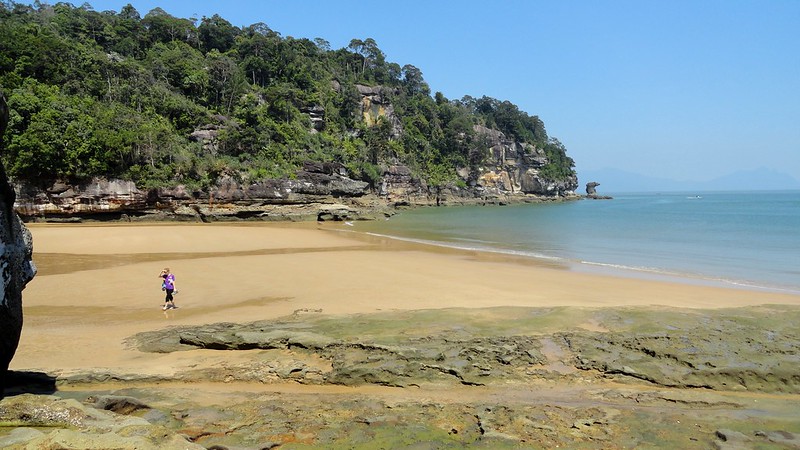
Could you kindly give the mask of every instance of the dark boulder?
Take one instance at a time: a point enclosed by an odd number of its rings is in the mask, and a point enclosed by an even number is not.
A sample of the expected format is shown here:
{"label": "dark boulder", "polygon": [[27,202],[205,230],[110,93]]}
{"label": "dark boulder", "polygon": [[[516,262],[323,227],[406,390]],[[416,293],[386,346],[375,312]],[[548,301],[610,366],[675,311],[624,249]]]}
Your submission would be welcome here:
{"label": "dark boulder", "polygon": [[[5,387],[8,366],[16,351],[18,345],[23,322],[22,305],[22,291],[27,283],[32,279],[36,272],[32,259],[32,236],[23,224],[14,210],[15,192],[9,183],[4,168],[0,162],[0,275],[2,276],[3,290],[0,300],[0,398]],[[0,137],[5,131],[8,120],[8,109],[2,92],[0,92]],[[4,151],[0,138],[0,153]]]}

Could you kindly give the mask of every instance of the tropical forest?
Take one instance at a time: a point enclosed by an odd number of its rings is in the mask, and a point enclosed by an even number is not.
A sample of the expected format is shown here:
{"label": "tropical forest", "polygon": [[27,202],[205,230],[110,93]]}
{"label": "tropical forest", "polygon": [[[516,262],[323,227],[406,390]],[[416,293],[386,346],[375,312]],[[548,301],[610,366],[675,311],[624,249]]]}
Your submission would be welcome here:
{"label": "tropical forest", "polygon": [[[0,86],[9,104],[9,125],[3,137],[5,170],[12,179],[43,185],[60,179],[72,183],[97,177],[134,181],[141,189],[181,185],[202,192],[226,176],[246,182],[275,179],[291,179],[306,162],[334,163],[345,169],[349,177],[376,188],[390,165],[401,164],[428,187],[473,185],[491,154],[487,131],[495,132],[544,157],[536,172],[542,179],[557,181],[574,177],[573,162],[558,139],[549,137],[542,120],[521,110],[511,102],[483,96],[449,99],[426,84],[421,67],[390,62],[373,38],[353,38],[346,48],[334,49],[327,40],[289,37],[261,22],[239,28],[218,15],[196,19],[174,17],[160,7],[143,13],[128,5],[117,11],[95,11],[88,3],[78,7],[68,3],[26,5],[0,1]],[[381,103],[374,115],[364,112],[364,92],[380,92]],[[198,130],[213,130],[214,145],[197,138]]]}

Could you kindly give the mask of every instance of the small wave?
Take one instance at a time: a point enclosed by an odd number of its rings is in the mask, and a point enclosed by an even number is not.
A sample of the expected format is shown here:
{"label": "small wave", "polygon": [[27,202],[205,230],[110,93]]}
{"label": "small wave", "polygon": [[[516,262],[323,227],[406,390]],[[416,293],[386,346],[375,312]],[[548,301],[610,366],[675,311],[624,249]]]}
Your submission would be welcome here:
{"label": "small wave", "polygon": [[499,244],[495,241],[467,238],[454,238],[455,241],[459,241],[476,243],[490,245],[495,245]]}
{"label": "small wave", "polygon": [[[735,279],[693,272],[683,272],[656,267],[640,266],[575,259],[555,256],[529,250],[512,249],[499,247],[495,241],[491,241],[475,239],[461,239],[457,241],[440,241],[428,239],[413,238],[373,232],[362,232],[367,235],[400,241],[466,251],[473,251],[512,256],[569,265],[575,269],[596,267],[624,276],[645,277],[652,279],[681,283],[685,283],[784,293],[795,295],[800,294],[800,290],[795,286],[790,286],[752,281],[743,279]],[[354,230],[341,230],[343,231],[358,232]]]}
{"label": "small wave", "polygon": [[638,266],[632,266],[617,264],[588,261],[580,261],[581,264],[588,266],[596,266],[622,272],[631,272],[642,273],[656,277],[675,281],[692,282],[710,285],[728,287],[732,286],[737,288],[773,292],[795,294],[800,294],[800,290],[790,287],[760,284],[751,281],[726,278],[695,273],[690,273],[666,270],[661,268]]}
{"label": "small wave", "polygon": [[671,275],[678,276],[678,273],[672,273],[659,268],[638,266],[631,266],[618,264],[597,262],[581,260],[580,263],[585,265],[596,266],[604,267],[614,269],[627,270],[641,272],[647,272],[664,275]]}
{"label": "small wave", "polygon": [[[563,258],[548,255],[534,252],[509,249],[503,249],[486,245],[469,245],[452,242],[439,241],[402,237],[371,232],[366,232],[365,234],[377,237],[387,238],[400,241],[455,249],[469,251],[478,251],[483,252],[526,257],[551,261],[567,261]],[[490,241],[467,240],[463,240],[466,241],[481,243],[487,243]]]}
{"label": "small wave", "polygon": [[736,280],[721,278],[707,278],[713,281],[742,288],[749,289],[773,292],[782,293],[793,294],[795,295],[800,294],[800,290],[796,288],[758,284],[753,282],[740,280]]}

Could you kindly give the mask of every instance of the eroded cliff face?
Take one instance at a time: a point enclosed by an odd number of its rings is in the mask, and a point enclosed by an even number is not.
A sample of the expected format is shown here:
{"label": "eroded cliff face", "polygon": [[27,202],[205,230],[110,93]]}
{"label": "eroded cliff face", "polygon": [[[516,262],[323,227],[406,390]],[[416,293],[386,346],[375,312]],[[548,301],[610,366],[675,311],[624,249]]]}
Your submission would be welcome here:
{"label": "eroded cliff face", "polygon": [[485,159],[483,165],[473,174],[466,168],[459,168],[457,173],[467,187],[446,186],[437,193],[422,180],[414,176],[409,168],[401,164],[390,165],[384,170],[378,194],[389,202],[414,205],[432,204],[440,196],[438,204],[501,203],[505,202],[550,200],[576,197],[575,190],[579,184],[576,175],[560,181],[549,180],[541,175],[541,169],[549,162],[543,150],[531,144],[516,142],[500,131],[477,125],[473,128],[485,145]]}
{"label": "eroded cliff face", "polygon": [[[436,192],[422,180],[416,178],[408,167],[400,163],[390,164],[385,167],[377,193],[390,203],[412,204],[429,204],[434,201],[448,203],[514,201],[526,196],[549,198],[575,197],[575,190],[578,186],[577,174],[560,181],[549,180],[541,175],[541,170],[549,161],[543,150],[533,145],[515,141],[500,131],[476,124],[474,131],[485,144],[485,163],[473,174],[466,168],[459,168],[458,173],[467,188],[448,186]],[[401,136],[403,123],[395,116],[393,106],[386,99],[385,88],[356,85],[357,89],[362,96],[361,113],[366,123],[375,124],[381,116],[392,125],[392,136]]]}
{"label": "eroded cliff face", "polygon": [[379,118],[383,117],[387,119],[392,128],[392,137],[399,137],[402,132],[402,123],[395,113],[394,106],[387,98],[391,89],[380,86],[371,87],[357,84],[355,87],[361,96],[361,113],[362,119],[366,125],[372,126],[378,123]]}
{"label": "eroded cliff face", "polygon": [[355,207],[368,192],[368,183],[348,178],[342,166],[309,162],[291,179],[270,180],[254,182],[243,181],[230,176],[221,178],[210,190],[194,191],[183,186],[145,190],[139,189],[132,181],[93,179],[85,183],[70,185],[58,181],[43,189],[29,184],[16,183],[17,197],[15,208],[27,221],[77,221],[85,219],[104,220],[148,220],[216,221],[250,219],[283,221],[312,220],[333,205],[346,201],[352,206],[336,218],[341,220],[363,218],[374,208]]}
{"label": "eroded cliff face", "polygon": [[[422,180],[414,179],[410,170],[402,164],[395,164],[387,166],[384,171],[379,193],[395,201],[404,201],[410,203],[426,203],[435,195],[444,195],[445,202],[469,199],[507,199],[527,195],[550,197],[562,197],[575,195],[574,191],[578,186],[577,174],[560,181],[549,180],[542,176],[540,171],[549,161],[543,150],[531,144],[516,142],[500,131],[476,124],[474,131],[485,144],[485,162],[476,173],[470,173],[466,167],[458,170],[459,175],[468,187],[464,189],[445,187],[444,192],[433,193]],[[392,136],[399,137],[402,133],[402,123],[395,114],[392,104],[386,100],[386,89],[380,86],[372,87],[355,85],[362,97],[361,110],[364,122],[370,125],[377,123],[379,118],[384,117],[392,126]]]}
{"label": "eroded cliff face", "polygon": [[[8,366],[16,351],[18,345],[23,322],[22,303],[22,291],[35,274],[36,270],[31,258],[32,252],[32,239],[30,233],[20,220],[14,210],[15,192],[9,184],[4,168],[0,162],[0,278],[2,278],[3,289],[0,293],[0,396],[2,398]],[[5,131],[8,119],[8,109],[2,92],[0,92],[0,138]],[[0,139],[0,154],[4,150]]]}
{"label": "eroded cliff face", "polygon": [[543,150],[531,144],[517,142],[509,138],[503,133],[477,124],[474,128],[476,133],[486,138],[488,157],[478,176],[477,185],[487,192],[498,195],[525,194],[547,196],[560,196],[573,195],[578,184],[576,175],[560,181],[549,180],[542,176],[540,171],[549,161]]}

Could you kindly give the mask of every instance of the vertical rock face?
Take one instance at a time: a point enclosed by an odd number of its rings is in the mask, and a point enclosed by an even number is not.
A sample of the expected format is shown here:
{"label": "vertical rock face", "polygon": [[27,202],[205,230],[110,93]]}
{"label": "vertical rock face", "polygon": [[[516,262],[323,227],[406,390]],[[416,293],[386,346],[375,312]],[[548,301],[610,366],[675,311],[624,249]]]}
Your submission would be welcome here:
{"label": "vertical rock face", "polygon": [[575,174],[562,180],[554,181],[542,176],[541,169],[550,162],[543,149],[528,143],[517,142],[500,131],[480,125],[475,125],[474,130],[476,134],[482,137],[488,147],[488,155],[481,173],[477,176],[477,185],[487,193],[496,195],[511,193],[520,193],[550,196],[571,194],[578,186],[577,178]]}
{"label": "vertical rock face", "polygon": [[[23,323],[22,312],[22,290],[35,274],[36,270],[31,258],[32,254],[32,239],[30,233],[13,210],[15,194],[7,179],[4,167],[0,164],[0,278],[2,278],[3,289],[0,293],[0,396],[2,398],[8,366],[17,348]],[[2,92],[0,90],[0,139],[5,131],[8,119],[8,109]],[[0,141],[0,155],[5,150]]]}

